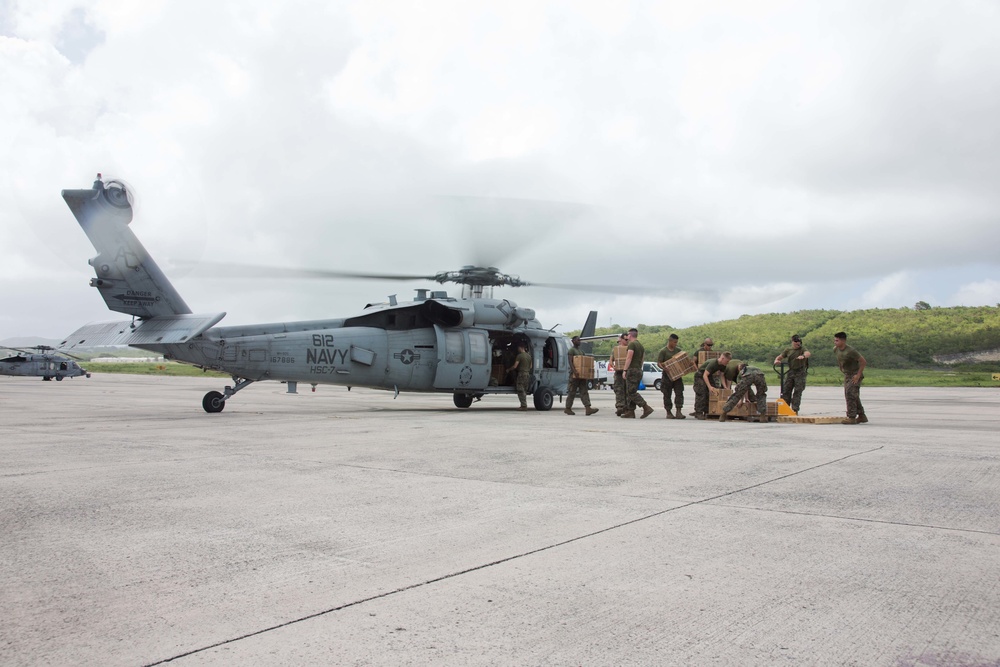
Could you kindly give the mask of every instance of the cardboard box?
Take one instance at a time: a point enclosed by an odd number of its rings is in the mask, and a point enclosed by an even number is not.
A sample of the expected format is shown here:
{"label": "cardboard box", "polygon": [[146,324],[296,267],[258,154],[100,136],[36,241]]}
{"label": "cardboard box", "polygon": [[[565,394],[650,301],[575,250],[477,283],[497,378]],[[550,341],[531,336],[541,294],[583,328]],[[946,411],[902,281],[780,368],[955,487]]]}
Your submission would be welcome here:
{"label": "cardboard box", "polygon": [[686,375],[697,371],[697,365],[694,360],[685,353],[682,352],[665,362],[665,370],[670,380],[674,381]]}
{"label": "cardboard box", "polygon": [[[757,416],[756,403],[747,403],[741,402],[732,409],[727,415],[731,417],[742,417]],[[777,405],[777,401],[767,401],[767,417],[778,417]],[[710,410],[709,414],[720,414],[725,401],[718,402],[716,413],[712,411],[712,406],[710,400]]]}
{"label": "cardboard box", "polygon": [[503,364],[496,364],[492,366],[490,380],[490,386],[498,386],[503,384],[505,376],[505,370]]}
{"label": "cardboard box", "polygon": [[582,355],[575,355],[571,358],[573,363],[575,372],[575,377],[581,379],[594,379],[594,357]]}
{"label": "cardboard box", "polygon": [[722,354],[717,351],[705,351],[699,350],[698,355],[697,366],[700,367],[706,360],[717,358]]}
{"label": "cardboard box", "polygon": [[721,388],[718,391],[709,395],[709,415],[720,415],[722,411],[722,408],[732,394],[732,390]]}
{"label": "cardboard box", "polygon": [[612,348],[611,355],[611,360],[616,371],[625,371],[625,362],[628,352],[627,347],[616,345]]}

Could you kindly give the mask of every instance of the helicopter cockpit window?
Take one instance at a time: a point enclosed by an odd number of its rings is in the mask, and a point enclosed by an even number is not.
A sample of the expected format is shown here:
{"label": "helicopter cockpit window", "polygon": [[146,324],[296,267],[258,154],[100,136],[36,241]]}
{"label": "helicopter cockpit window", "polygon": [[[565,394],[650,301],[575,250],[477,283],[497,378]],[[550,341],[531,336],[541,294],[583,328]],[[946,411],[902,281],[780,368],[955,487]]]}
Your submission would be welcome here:
{"label": "helicopter cockpit window", "polygon": [[445,333],[445,352],[446,362],[451,363],[461,363],[464,359],[464,340],[463,332],[459,331],[449,331]]}
{"label": "helicopter cockpit window", "polygon": [[477,332],[469,332],[470,354],[470,361],[475,364],[486,364],[488,360],[488,344],[486,334]]}
{"label": "helicopter cockpit window", "polygon": [[68,366],[66,362],[61,362],[60,365],[60,370],[64,371],[68,370]]}

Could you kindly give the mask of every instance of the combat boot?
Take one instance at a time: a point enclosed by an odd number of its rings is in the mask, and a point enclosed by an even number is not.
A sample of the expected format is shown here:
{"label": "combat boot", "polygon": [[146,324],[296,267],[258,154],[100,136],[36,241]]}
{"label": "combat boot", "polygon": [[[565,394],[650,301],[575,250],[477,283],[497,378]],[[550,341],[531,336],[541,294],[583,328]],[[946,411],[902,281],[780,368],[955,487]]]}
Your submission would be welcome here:
{"label": "combat boot", "polygon": [[665,411],[666,412],[665,417],[667,419],[672,419],[674,418],[669,408],[666,408]]}
{"label": "combat boot", "polygon": [[564,413],[568,415],[575,415],[575,412],[573,411],[568,407],[564,409]]}
{"label": "combat boot", "polygon": [[720,415],[719,419],[719,423],[726,422],[728,418],[728,413],[727,413],[723,411]]}
{"label": "combat boot", "polygon": [[635,411],[633,410],[627,410],[622,414],[622,418],[635,418]]}
{"label": "combat boot", "polygon": [[674,419],[685,419],[686,417],[683,413],[681,408],[677,406],[675,415]]}
{"label": "combat boot", "polygon": [[849,418],[842,419],[841,424],[848,425],[853,425],[858,423],[857,419],[848,417]]}
{"label": "combat boot", "polygon": [[699,420],[706,420],[706,416],[705,413],[701,412],[694,412],[696,413],[692,413],[695,418]]}
{"label": "combat boot", "polygon": [[643,414],[639,418],[643,419],[647,417],[654,412],[654,408],[648,405],[643,406]]}
{"label": "combat boot", "polygon": [[859,424],[866,423],[869,421],[865,413],[864,414],[863,412],[858,415],[857,419],[857,423]]}
{"label": "combat boot", "polygon": [[527,411],[528,409],[526,405],[522,405],[517,409],[520,411]]}
{"label": "combat boot", "polygon": [[589,406],[586,406],[585,411],[585,416],[589,416],[598,412],[599,408],[593,408]]}
{"label": "combat boot", "polygon": [[621,417],[624,411],[620,408],[615,411],[616,416]]}

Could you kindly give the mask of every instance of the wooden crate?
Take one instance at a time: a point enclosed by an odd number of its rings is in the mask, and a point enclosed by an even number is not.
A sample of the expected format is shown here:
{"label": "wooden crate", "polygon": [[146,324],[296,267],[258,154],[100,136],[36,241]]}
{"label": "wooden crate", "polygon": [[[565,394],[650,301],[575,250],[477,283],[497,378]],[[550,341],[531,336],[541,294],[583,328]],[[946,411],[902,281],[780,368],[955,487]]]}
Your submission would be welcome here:
{"label": "wooden crate", "polygon": [[674,381],[686,375],[697,371],[697,365],[694,360],[685,353],[682,352],[665,362],[665,370],[670,380]]}
{"label": "wooden crate", "polygon": [[708,360],[717,358],[722,354],[717,351],[707,351],[699,350],[698,355],[697,366],[699,367]]}
{"label": "wooden crate", "polygon": [[571,358],[573,362],[576,378],[581,379],[594,379],[594,357],[583,355],[575,355]]}
{"label": "wooden crate", "polygon": [[492,386],[502,385],[505,377],[505,367],[501,364],[496,364],[492,366],[490,384]]}

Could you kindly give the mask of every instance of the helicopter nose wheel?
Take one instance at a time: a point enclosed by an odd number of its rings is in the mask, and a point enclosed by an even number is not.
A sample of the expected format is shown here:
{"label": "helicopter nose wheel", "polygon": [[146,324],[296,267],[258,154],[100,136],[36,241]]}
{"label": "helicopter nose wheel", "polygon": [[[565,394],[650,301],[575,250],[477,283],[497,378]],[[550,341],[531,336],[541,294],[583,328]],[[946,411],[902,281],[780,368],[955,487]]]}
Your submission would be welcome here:
{"label": "helicopter nose wheel", "polygon": [[204,397],[202,403],[204,410],[209,413],[217,413],[222,411],[225,406],[225,399],[222,393],[215,391],[209,391]]}

